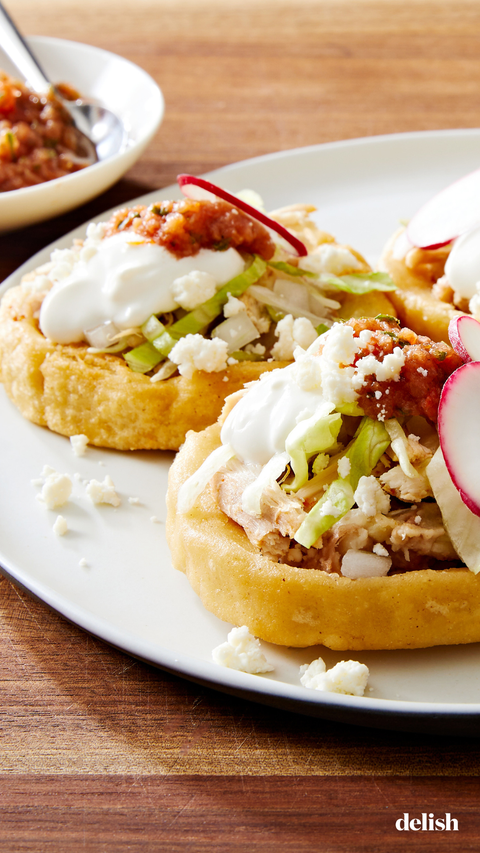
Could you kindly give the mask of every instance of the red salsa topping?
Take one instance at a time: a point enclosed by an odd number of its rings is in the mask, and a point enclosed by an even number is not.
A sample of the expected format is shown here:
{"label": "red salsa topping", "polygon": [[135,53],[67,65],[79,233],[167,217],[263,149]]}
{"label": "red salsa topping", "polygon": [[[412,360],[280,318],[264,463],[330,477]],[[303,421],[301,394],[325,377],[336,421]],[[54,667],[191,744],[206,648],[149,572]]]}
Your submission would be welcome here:
{"label": "red salsa topping", "polygon": [[106,237],[122,230],[129,230],[146,239],[163,246],[178,257],[194,255],[203,248],[221,251],[231,247],[253,254],[257,254],[268,260],[274,255],[275,245],[265,227],[225,201],[219,200],[214,202],[184,199],[177,201],[161,201],[148,207],[140,205],[132,208],[126,208],[115,212],[107,225]]}

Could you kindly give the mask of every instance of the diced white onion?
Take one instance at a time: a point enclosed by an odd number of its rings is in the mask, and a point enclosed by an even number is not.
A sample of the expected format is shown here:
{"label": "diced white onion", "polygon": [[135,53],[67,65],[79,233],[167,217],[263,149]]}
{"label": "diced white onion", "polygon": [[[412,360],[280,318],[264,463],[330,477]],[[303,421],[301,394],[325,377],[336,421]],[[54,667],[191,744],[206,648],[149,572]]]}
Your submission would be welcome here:
{"label": "diced white onion", "polygon": [[150,378],[150,382],[156,382],[168,379],[178,370],[178,365],[167,359],[154,374]]}
{"label": "diced white onion", "polygon": [[216,327],[212,333],[212,338],[217,337],[223,340],[227,343],[229,353],[239,350],[247,344],[259,337],[259,332],[248,316],[246,312],[242,311],[237,314],[230,317]]}
{"label": "diced white onion", "polygon": [[286,299],[277,295],[274,291],[259,285],[251,285],[248,292],[258,301],[262,303],[278,309],[286,314],[292,314],[295,318],[300,317],[305,317],[310,320],[315,327],[322,323],[331,325],[331,318],[319,316],[309,311],[300,309],[296,305],[292,304]]}
{"label": "diced white onion", "polygon": [[106,322],[94,328],[84,331],[85,338],[91,347],[98,349],[108,347],[119,333],[118,327],[111,321],[106,321]]}
{"label": "diced white onion", "polygon": [[343,576],[352,579],[386,576],[391,567],[392,559],[390,556],[383,556],[368,552],[350,549],[345,554],[342,559],[341,572]]}
{"label": "diced white onion", "polygon": [[325,296],[314,287],[310,287],[310,309],[315,308],[315,303],[316,303],[333,310],[337,310],[341,307],[341,303]]}
{"label": "diced white onion", "polygon": [[126,339],[123,338],[119,341],[109,346],[101,348],[92,347],[88,347],[88,352],[92,354],[99,354],[103,353],[110,354],[114,354],[120,352],[126,348],[128,344]]}
{"label": "diced white onion", "polygon": [[285,279],[276,279],[273,289],[274,293],[286,300],[293,305],[295,305],[302,311],[309,311],[309,292],[305,285]]}

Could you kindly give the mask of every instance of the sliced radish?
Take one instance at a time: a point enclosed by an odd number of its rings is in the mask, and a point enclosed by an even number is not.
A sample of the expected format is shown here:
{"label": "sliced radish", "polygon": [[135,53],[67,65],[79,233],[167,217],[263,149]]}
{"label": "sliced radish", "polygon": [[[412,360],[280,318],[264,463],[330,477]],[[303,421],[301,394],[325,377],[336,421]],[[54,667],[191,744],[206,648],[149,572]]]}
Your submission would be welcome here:
{"label": "sliced radish", "polygon": [[203,200],[214,201],[218,198],[223,199],[275,232],[290,244],[298,256],[304,256],[308,254],[308,250],[302,241],[293,235],[284,227],[260,211],[234,195],[207,180],[186,174],[177,175],[177,181],[184,195],[194,200]]}
{"label": "sliced radish", "polygon": [[450,341],[455,351],[465,362],[476,361],[480,361],[480,324],[474,317],[467,315],[463,315],[453,318],[450,322],[448,332]]}
{"label": "sliced radish", "polygon": [[459,236],[480,224],[480,170],[476,170],[453,183],[429,200],[412,218],[407,229],[409,239],[415,246],[426,249],[435,249],[447,244]]}
{"label": "sliced radish", "polygon": [[438,421],[438,432],[444,460],[451,478],[465,504],[475,515],[480,516],[480,435],[479,431],[480,417],[480,361],[472,361],[460,367],[450,375],[443,388],[439,406]]}

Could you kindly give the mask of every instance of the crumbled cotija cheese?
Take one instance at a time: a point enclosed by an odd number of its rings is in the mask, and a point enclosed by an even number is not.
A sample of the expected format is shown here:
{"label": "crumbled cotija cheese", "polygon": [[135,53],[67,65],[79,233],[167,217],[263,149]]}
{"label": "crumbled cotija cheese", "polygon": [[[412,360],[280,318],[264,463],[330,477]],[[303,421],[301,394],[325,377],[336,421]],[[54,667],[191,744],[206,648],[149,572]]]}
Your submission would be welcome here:
{"label": "crumbled cotija cheese", "polygon": [[94,479],[91,480],[86,487],[86,492],[88,496],[94,504],[109,504],[115,507],[119,506],[122,500],[115,490],[114,484],[110,476],[106,475],[104,481],[100,482]]}
{"label": "crumbled cotija cheese", "polygon": [[260,647],[260,642],[249,631],[247,626],[242,626],[231,630],[227,637],[227,641],[214,649],[212,655],[214,662],[223,666],[240,671],[253,674],[273,671],[274,667],[268,663]]}
{"label": "crumbled cotija cheese", "polygon": [[81,456],[85,455],[87,444],[88,446],[88,437],[83,434],[78,434],[70,437],[70,442],[75,456]]}
{"label": "crumbled cotija cheese", "polygon": [[228,299],[223,308],[223,311],[225,318],[230,318],[228,317],[234,316],[243,311],[246,311],[246,305],[239,299],[235,297],[230,293],[228,296]]}
{"label": "crumbled cotija cheese", "polygon": [[322,338],[324,345],[321,358],[317,360],[320,366],[322,390],[325,397],[337,406],[347,402],[353,402],[357,399],[358,395],[352,384],[355,369],[351,364],[361,345],[359,338],[355,338],[353,328],[344,324],[339,324],[332,327]]}
{"label": "crumbled cotija cheese", "polygon": [[216,293],[217,287],[216,279],[209,273],[198,270],[194,270],[189,273],[175,279],[170,288],[170,292],[177,303],[186,310],[191,310],[212,297]]}
{"label": "crumbled cotija cheese", "polygon": [[372,475],[370,476],[362,476],[359,481],[357,488],[354,494],[354,498],[359,509],[369,518],[374,516],[378,513],[387,513],[390,509],[390,497],[382,488],[377,479]]}
{"label": "crumbled cotija cheese", "polygon": [[295,348],[299,346],[306,349],[317,339],[318,335],[310,320],[302,317],[294,319],[291,314],[288,314],[277,323],[275,334],[278,339],[271,351],[273,358],[280,361],[289,361],[293,359]]}
{"label": "crumbled cotija cheese", "polygon": [[188,334],[176,343],[169,355],[170,360],[178,365],[179,373],[187,378],[191,378],[195,370],[203,370],[207,372],[218,372],[223,370],[227,367],[228,344],[219,338],[205,339],[199,334]]}
{"label": "crumbled cotija cheese", "polygon": [[340,477],[345,479],[349,476],[351,469],[351,463],[350,459],[346,456],[340,458],[338,462],[337,469]]}
{"label": "crumbled cotija cheese", "polygon": [[62,506],[68,501],[72,491],[72,482],[69,476],[65,474],[60,474],[48,466],[45,466],[42,473],[43,481],[43,485],[41,493],[37,495],[37,499],[45,504],[48,509],[53,509]]}
{"label": "crumbled cotija cheese", "polygon": [[397,381],[400,379],[400,372],[405,363],[405,355],[400,347],[395,347],[392,353],[386,354],[381,362],[372,355],[365,356],[358,361],[355,366],[355,374],[353,378],[353,385],[357,389],[364,385],[366,377],[370,375],[374,375],[378,381],[392,380]]}
{"label": "crumbled cotija cheese", "polygon": [[244,348],[245,351],[250,353],[257,354],[261,356],[265,354],[266,350],[266,347],[260,343],[255,344],[247,344]]}
{"label": "crumbled cotija cheese", "polygon": [[302,268],[315,273],[330,273],[334,275],[341,275],[347,272],[361,269],[362,265],[359,261],[347,247],[326,243],[317,247],[302,260]]}
{"label": "crumbled cotija cheese", "polygon": [[56,520],[53,526],[53,531],[57,536],[61,536],[65,535],[68,530],[68,524],[66,520],[63,516],[59,515]]}
{"label": "crumbled cotija cheese", "polygon": [[387,549],[380,543],[375,543],[375,544],[372,549],[373,553],[378,556],[384,556],[388,557],[389,553]]}
{"label": "crumbled cotija cheese", "polygon": [[336,518],[343,514],[343,510],[339,508],[328,498],[321,506],[319,512],[319,516],[330,516]]}
{"label": "crumbled cotija cheese", "polygon": [[369,671],[367,666],[356,661],[342,661],[338,663],[328,671],[322,658],[318,658],[309,665],[307,664],[300,667],[302,685],[310,689],[357,696],[363,696],[369,676]]}

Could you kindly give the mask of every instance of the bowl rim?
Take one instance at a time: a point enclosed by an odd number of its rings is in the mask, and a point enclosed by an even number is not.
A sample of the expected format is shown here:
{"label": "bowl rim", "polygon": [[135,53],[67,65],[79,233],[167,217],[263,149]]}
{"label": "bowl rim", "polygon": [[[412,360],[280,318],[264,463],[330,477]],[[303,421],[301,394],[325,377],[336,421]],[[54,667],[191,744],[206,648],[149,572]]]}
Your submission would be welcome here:
{"label": "bowl rim", "polygon": [[[123,158],[130,159],[133,153],[138,149],[143,149],[151,139],[162,122],[165,111],[165,99],[161,88],[148,72],[130,60],[120,55],[99,47],[85,43],[56,37],[30,35],[25,38],[28,43],[51,46],[71,46],[75,49],[82,48],[103,55],[107,59],[112,58],[134,68],[136,73],[140,72],[150,86],[156,97],[156,109],[152,111],[152,115],[147,127],[140,138],[131,141],[125,148],[114,155],[91,165],[87,167],[90,175],[94,172],[104,169],[106,165],[113,166]],[[27,194],[35,195],[47,191],[62,181],[65,187],[66,182],[75,183],[82,180],[84,169],[37,184],[0,193],[0,202],[2,206],[10,200],[18,199]]]}

